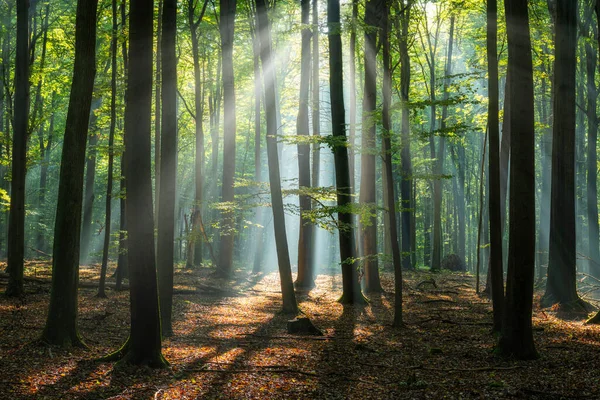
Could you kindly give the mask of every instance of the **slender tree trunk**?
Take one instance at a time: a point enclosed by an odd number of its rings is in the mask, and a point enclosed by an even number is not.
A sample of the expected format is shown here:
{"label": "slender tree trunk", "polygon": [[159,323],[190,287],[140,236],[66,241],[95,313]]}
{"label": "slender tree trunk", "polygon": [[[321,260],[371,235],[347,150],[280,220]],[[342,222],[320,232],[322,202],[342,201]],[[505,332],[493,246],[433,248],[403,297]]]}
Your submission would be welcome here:
{"label": "slender tree trunk", "polygon": [[379,11],[381,7],[381,0],[368,0],[365,7],[364,56],[364,67],[365,71],[362,113],[361,172],[360,193],[359,200],[362,206],[370,207],[369,216],[366,220],[362,218],[360,233],[362,253],[365,275],[365,292],[380,292],[382,289],[379,277],[378,262],[376,202],[376,120],[375,112],[377,104],[377,59],[377,27],[380,23]]}
{"label": "slender tree trunk", "polygon": [[[116,275],[116,284],[115,289],[120,291],[123,278],[129,278],[129,270],[127,252],[127,228],[126,205],[126,192],[125,155],[123,154],[120,161],[121,172],[120,183],[120,213],[119,246],[119,252]],[[121,34],[124,38],[127,24],[126,13],[126,0],[121,0],[120,6],[121,22]],[[124,70],[124,75],[128,77],[128,59],[127,42],[123,39],[121,48]],[[125,113],[127,109],[127,100],[125,95]],[[126,137],[125,128],[122,134]]]}
{"label": "slender tree trunk", "polygon": [[[40,132],[39,141],[40,152],[43,158],[40,169],[39,190],[38,197],[38,206],[42,209],[46,201],[48,177],[48,171],[50,163],[50,157],[53,140],[55,119],[56,113],[52,111],[50,118],[46,141],[42,132]],[[46,251],[46,237],[45,235],[47,228],[43,230],[39,230],[36,239],[36,248],[42,251]],[[47,224],[47,217],[41,215],[38,223]],[[56,92],[53,92],[52,97],[52,108],[55,109]]]}
{"label": "slender tree trunk", "polygon": [[112,207],[111,207],[113,187],[114,142],[114,138],[116,127],[117,70],[118,22],[118,15],[117,0],[112,0],[112,28],[111,51],[111,98],[110,121],[109,133],[108,156],[108,175],[106,196],[104,238],[100,280],[97,297],[106,297],[105,288],[106,270],[107,272],[109,250],[111,233],[111,225]]}
{"label": "slender tree trunk", "polygon": [[340,208],[338,215],[340,256],[342,265],[342,281],[343,293],[340,301],[345,304],[364,303],[364,298],[361,292],[355,262],[355,251],[353,221],[353,213],[347,209],[351,203],[350,183],[346,134],[345,129],[345,113],[343,91],[343,64],[340,25],[340,5],[339,0],[327,0],[327,13],[329,50],[330,54],[329,67],[330,94],[334,158],[337,195],[337,203]]}
{"label": "slender tree trunk", "polygon": [[204,152],[204,138],[203,125],[204,103],[204,91],[201,75],[199,47],[198,33],[198,29],[205,13],[208,1],[204,1],[200,17],[196,19],[195,12],[197,3],[193,0],[188,0],[188,22],[190,26],[192,45],[192,50],[194,70],[195,138],[195,185],[194,206],[192,216],[192,243],[188,251],[193,251],[193,257],[188,257],[187,267],[198,266],[202,264],[202,239],[200,223],[202,216],[202,208],[204,179],[203,178]]}
{"label": "slender tree trunk", "polygon": [[[312,0],[312,23],[313,27],[312,44],[312,131],[314,137],[320,136],[320,91],[319,68],[319,59],[320,61],[319,48],[318,5],[319,0]],[[320,143],[314,142],[313,147],[312,172],[311,180],[313,187],[320,187]]]}
{"label": "slender tree trunk", "polygon": [[276,134],[277,128],[275,101],[276,95],[275,91],[276,81],[275,72],[273,66],[271,46],[271,28],[267,13],[266,0],[256,0],[257,22],[257,27],[260,34],[260,43],[261,49],[260,53],[265,97],[265,105],[267,129],[267,152],[269,167],[269,180],[271,192],[271,199],[273,214],[273,221],[283,303],[283,311],[287,313],[297,313],[298,309],[293,284],[290,260],[285,225],[285,220],[282,197]]}
{"label": "slender tree trunk", "polygon": [[509,123],[511,132],[516,134],[511,138],[510,193],[510,215],[508,269],[504,315],[499,346],[500,353],[506,356],[513,356],[520,359],[531,359],[537,357],[532,332],[532,310],[535,256],[535,224],[534,111],[533,74],[527,3],[519,0],[505,0],[505,10],[507,25],[510,89],[510,99],[511,115]]}
{"label": "slender tree trunk", "polygon": [[390,224],[390,235],[392,251],[392,256],[394,268],[395,290],[395,308],[393,325],[397,327],[403,326],[402,287],[402,263],[400,252],[396,219],[396,199],[394,186],[392,156],[391,137],[391,119],[390,110],[391,102],[392,80],[390,66],[391,60],[389,35],[390,27],[389,20],[391,0],[384,0],[383,12],[381,22],[381,33],[380,40],[382,44],[383,52],[383,93],[382,122],[383,134],[382,143],[384,158],[384,167],[387,178],[387,199]]}
{"label": "slender tree trunk", "polygon": [[413,269],[413,263],[411,259],[417,258],[412,249],[413,241],[412,235],[415,228],[412,218],[415,212],[414,205],[411,193],[412,181],[412,168],[410,148],[410,122],[409,107],[410,75],[411,71],[410,62],[410,57],[408,51],[408,33],[410,17],[410,12],[412,5],[412,0],[403,1],[399,4],[402,10],[400,14],[396,3],[396,12],[400,20],[401,29],[398,29],[401,67],[400,74],[400,89],[402,120],[401,131],[402,129],[401,146],[401,171],[402,179],[400,183],[400,191],[402,203],[402,267],[405,269]]}
{"label": "slender tree trunk", "polygon": [[11,195],[7,244],[8,254],[8,270],[10,274],[6,294],[14,297],[23,295],[23,285],[25,225],[25,188],[27,133],[29,114],[29,79],[28,42],[29,38],[28,27],[29,0],[17,0],[17,34],[15,74],[14,119],[14,132],[12,156]]}
{"label": "slender tree trunk", "polygon": [[[161,78],[162,110],[160,174],[163,179],[161,183],[159,194],[160,198],[158,218],[157,262],[161,323],[161,329],[163,337],[172,336],[172,310],[174,258],[175,216],[175,200],[177,169],[177,69],[176,40],[177,26],[176,22],[177,12],[177,0],[164,0],[162,18],[162,34],[160,46],[162,55]],[[197,120],[202,115],[196,115]]]}
{"label": "slender tree trunk", "polygon": [[547,306],[557,303],[574,308],[580,301],[576,289],[575,187],[575,106],[575,88],[577,25],[577,3],[566,0],[558,0],[556,4],[556,45],[554,74],[556,95],[554,96],[553,113],[554,117],[553,130],[552,177],[550,223],[550,237],[548,279],[542,303]]}
{"label": "slender tree trunk", "polygon": [[100,106],[102,102],[102,98],[97,98],[92,101],[89,126],[88,139],[88,148],[86,158],[85,185],[85,194],[83,208],[83,213],[81,233],[81,242],[80,263],[88,263],[91,246],[93,226],[93,206],[95,194],[94,191],[95,183],[98,136],[96,123],[97,119],[96,111]]}
{"label": "slender tree trunk", "polygon": [[348,150],[351,188],[352,193],[355,193],[356,189],[355,182],[355,152],[357,103],[356,94],[356,63],[357,53],[356,48],[358,17],[358,0],[352,0],[352,9],[350,29],[350,38],[349,49],[350,53],[349,62],[349,98],[350,102],[349,109],[349,145]]}
{"label": "slender tree trunk", "polygon": [[490,274],[493,306],[493,330],[500,333],[502,321],[504,294],[502,259],[502,230],[501,215],[500,172],[499,117],[498,61],[497,56],[497,0],[487,0],[487,45],[489,94],[488,112],[489,148],[489,174],[490,190],[489,194],[490,256],[490,265],[488,274]]}
{"label": "slender tree trunk", "polygon": [[[299,108],[296,127],[298,136],[308,136],[310,132],[309,117],[309,86],[311,63],[311,54],[310,41],[311,33],[309,24],[310,10],[310,0],[301,0],[302,40],[301,49],[301,75],[299,101]],[[300,221],[298,245],[298,274],[296,282],[296,287],[309,288],[314,287],[314,269],[312,257],[312,243],[313,227],[306,215],[311,212],[311,200],[309,196],[301,193],[299,197],[300,213]],[[311,172],[310,159],[310,144],[299,142],[298,147],[299,187],[301,192],[311,187],[310,176]]]}
{"label": "slender tree trunk", "polygon": [[[220,0],[220,18],[219,25],[221,37],[224,107],[224,138],[223,161],[222,201],[232,205],[234,201],[234,184],[236,148],[235,144],[236,132],[236,113],[234,84],[233,55],[234,28],[236,9],[236,0]],[[231,208],[222,212],[219,262],[220,273],[225,276],[229,276],[232,272],[233,262],[233,251],[235,222],[234,212]]]}
{"label": "slender tree trunk", "polygon": [[52,283],[48,315],[42,337],[44,342],[65,347],[76,346],[83,346],[77,327],[78,301],[77,297],[79,274],[79,253],[82,203],[83,199],[83,183],[88,125],[96,70],[95,58],[96,48],[96,26],[97,0],[87,0],[77,2],[74,72],[73,76],[63,145],[53,251]]}

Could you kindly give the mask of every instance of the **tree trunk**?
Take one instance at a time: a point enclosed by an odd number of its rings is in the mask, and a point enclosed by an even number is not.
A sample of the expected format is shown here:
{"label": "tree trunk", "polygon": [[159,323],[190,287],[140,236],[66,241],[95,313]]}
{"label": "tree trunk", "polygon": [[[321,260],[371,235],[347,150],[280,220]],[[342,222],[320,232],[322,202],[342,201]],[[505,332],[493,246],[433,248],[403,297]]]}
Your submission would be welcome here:
{"label": "tree trunk", "polygon": [[488,273],[491,277],[491,286],[493,306],[493,328],[494,332],[500,332],[502,321],[504,294],[502,259],[502,234],[500,180],[500,155],[499,120],[498,116],[499,110],[498,61],[497,52],[497,0],[487,0],[487,45],[488,67],[488,94],[489,98],[488,109],[489,151],[489,200],[490,250],[490,265]]}
{"label": "tree trunk", "polygon": [[[162,54],[161,78],[162,127],[160,169],[162,180],[159,194],[160,198],[158,218],[157,262],[161,323],[161,330],[164,338],[173,334],[171,321],[172,309],[174,259],[175,215],[175,200],[177,169],[177,69],[176,40],[177,26],[176,22],[177,10],[177,0],[164,0],[162,18],[162,36],[160,45]],[[200,114],[195,118],[201,118]]]}
{"label": "tree trunk", "polygon": [[379,276],[378,263],[376,202],[376,157],[377,153],[376,146],[376,118],[375,113],[377,104],[377,31],[376,27],[380,24],[380,14],[381,0],[368,0],[365,6],[364,57],[364,68],[365,72],[364,79],[361,154],[361,171],[360,194],[359,199],[361,206],[366,207],[369,214],[368,218],[361,218],[360,233],[365,280],[365,292],[382,292]]}
{"label": "tree trunk", "polygon": [[275,94],[276,78],[272,58],[271,43],[271,26],[268,18],[265,0],[256,0],[257,22],[257,27],[260,34],[260,56],[262,64],[262,70],[265,99],[265,106],[267,129],[267,152],[269,168],[269,178],[273,216],[273,221],[283,303],[283,311],[287,313],[297,313],[298,309],[293,284],[285,224],[285,220],[282,197],[276,134],[277,130],[277,123],[275,103],[276,93]]}
{"label": "tree trunk", "polygon": [[534,109],[533,74],[527,3],[519,0],[505,0],[505,11],[507,22],[510,89],[509,103],[511,108],[510,131],[517,133],[511,138],[510,193],[510,215],[508,269],[504,314],[499,349],[500,353],[506,356],[513,356],[519,359],[531,359],[537,357],[532,332],[532,306],[535,259],[535,211],[534,124]]}
{"label": "tree trunk", "polygon": [[157,0],[158,4],[157,27],[156,33],[157,37],[156,46],[156,66],[155,73],[154,130],[154,172],[155,176],[154,195],[154,220],[157,225],[158,221],[160,198],[161,170],[160,166],[161,162],[161,131],[162,125],[161,116],[162,84],[161,86],[162,70],[162,44],[163,22],[162,18],[163,12],[163,0]]}
{"label": "tree trunk", "polygon": [[340,255],[342,266],[342,281],[343,293],[340,301],[345,304],[364,303],[364,298],[361,293],[355,261],[355,251],[353,221],[353,214],[349,209],[351,202],[350,183],[346,134],[345,129],[345,113],[343,91],[343,79],[342,68],[343,64],[340,25],[340,5],[339,0],[327,0],[327,18],[329,34],[328,36],[330,57],[329,66],[330,95],[334,160],[336,181],[338,212],[339,236]]}
{"label": "tree trunk", "polygon": [[[319,0],[312,0],[312,26],[313,30],[312,35],[312,110],[312,131],[313,139],[316,139],[320,134],[320,91],[319,68],[319,45],[318,4]],[[312,150],[312,170],[311,183],[314,188],[319,187],[320,183],[319,174],[320,176],[320,143],[314,142]],[[317,247],[316,245],[317,229],[315,226],[312,237],[313,243],[311,247],[313,253],[311,256],[313,260],[313,264],[316,270],[315,260],[317,259],[315,252]]]}
{"label": "tree trunk", "polygon": [[412,250],[412,233],[415,229],[412,217],[415,213],[413,200],[411,195],[412,179],[412,168],[410,148],[410,116],[409,106],[410,76],[411,72],[410,68],[410,57],[408,51],[408,37],[409,31],[410,12],[412,5],[412,0],[407,0],[407,2],[402,1],[400,4],[402,10],[401,14],[396,3],[396,12],[400,20],[401,29],[398,29],[400,58],[401,63],[400,80],[400,89],[402,120],[401,155],[401,171],[402,179],[400,183],[400,189],[402,204],[401,210],[402,214],[402,266],[405,270],[414,268],[411,259],[417,258],[415,254]]}
{"label": "tree trunk", "polygon": [[554,121],[553,128],[552,177],[550,223],[550,236],[548,278],[542,304],[548,306],[556,303],[573,306],[580,302],[576,289],[575,182],[575,100],[576,49],[577,33],[577,3],[565,0],[558,0],[556,4],[556,42],[554,74],[556,84],[553,108]]}
{"label": "tree trunk", "polygon": [[42,334],[42,340],[48,344],[66,347],[83,345],[77,329],[79,264],[79,254],[82,204],[83,198],[83,184],[88,126],[96,68],[95,60],[96,44],[96,28],[97,0],[77,1],[74,72],[72,82],[62,153],[53,250],[52,283],[48,315],[45,327]]}
{"label": "tree trunk", "polygon": [[94,225],[93,216],[93,206],[95,194],[94,192],[96,168],[96,162],[98,138],[97,127],[96,125],[97,121],[96,111],[100,106],[102,102],[102,98],[93,99],[89,118],[88,147],[86,158],[85,185],[85,194],[83,208],[83,215],[81,233],[81,243],[80,262],[84,264],[88,262],[91,246],[93,226]]}
{"label": "tree trunk", "polygon": [[598,212],[597,179],[597,133],[598,129],[597,106],[597,89],[595,81],[595,77],[597,61],[597,51],[590,43],[586,43],[585,47],[586,59],[587,81],[587,117],[588,121],[587,160],[587,209],[590,268],[590,274],[596,278],[600,278],[600,250],[598,245],[599,241]]}
{"label": "tree trunk", "polygon": [[380,40],[382,44],[383,52],[383,91],[382,120],[383,135],[382,142],[382,148],[384,156],[384,167],[387,178],[386,182],[387,190],[386,189],[390,227],[390,235],[392,251],[392,258],[394,267],[395,291],[395,298],[394,318],[393,325],[397,327],[403,326],[402,287],[402,263],[400,252],[396,219],[396,199],[394,186],[392,156],[391,137],[391,117],[390,112],[391,100],[392,80],[390,66],[391,61],[389,31],[390,31],[389,20],[391,0],[384,0],[383,12],[381,22],[381,33]]}
{"label": "tree trunk", "polygon": [[[310,0],[301,0],[302,43],[301,48],[301,75],[299,101],[299,108],[296,127],[298,136],[308,136],[310,132],[309,117],[309,87],[311,60],[310,38],[311,34],[309,23],[310,9]],[[296,282],[296,287],[307,288],[314,288],[314,270],[312,254],[312,243],[313,227],[306,215],[311,212],[311,200],[309,196],[301,193],[299,197],[300,213],[300,221],[298,245],[298,274]],[[298,147],[299,191],[307,190],[311,187],[310,176],[311,172],[310,159],[310,144],[299,142]]]}
{"label": "tree trunk", "polygon": [[111,97],[110,120],[109,134],[108,155],[108,173],[105,214],[104,238],[100,279],[97,297],[106,297],[105,288],[106,271],[107,271],[111,231],[111,221],[112,209],[111,204],[112,200],[113,182],[114,146],[114,138],[116,126],[116,107],[117,85],[117,68],[118,24],[117,16],[118,12],[116,0],[112,0],[112,27],[111,50]]}
{"label": "tree trunk", "polygon": [[229,203],[228,210],[222,211],[219,259],[220,274],[227,277],[232,273],[233,261],[233,252],[235,221],[233,208],[234,195],[235,156],[236,150],[235,142],[236,134],[236,118],[233,61],[233,50],[234,28],[236,9],[236,0],[220,0],[220,17],[219,26],[221,35],[223,92],[224,98],[224,138],[223,161],[222,202]]}
{"label": "tree trunk", "polygon": [[152,89],[153,81],[152,70],[153,0],[130,0],[129,20],[130,24],[128,82],[125,116],[126,147],[125,152],[127,192],[128,261],[130,269],[131,328],[129,338],[124,346],[114,354],[114,358],[122,358],[123,362],[136,365],[147,365],[151,367],[163,367],[166,363],[161,353],[161,335],[155,260],[151,168],[151,135]]}
{"label": "tree trunk", "polygon": [[354,194],[356,190],[355,181],[355,152],[357,103],[356,94],[356,63],[357,53],[356,48],[358,17],[358,0],[352,0],[352,10],[350,28],[350,38],[349,49],[350,53],[349,66],[349,98],[350,102],[349,109],[349,145],[348,149],[350,177],[351,190]]}
{"label": "tree trunk", "polygon": [[15,79],[14,114],[14,132],[12,156],[11,195],[7,244],[8,254],[8,263],[7,268],[10,274],[6,295],[15,297],[23,294],[24,247],[25,203],[26,150],[27,144],[27,134],[29,114],[29,75],[28,50],[28,22],[29,4],[28,0],[17,0],[17,33]]}

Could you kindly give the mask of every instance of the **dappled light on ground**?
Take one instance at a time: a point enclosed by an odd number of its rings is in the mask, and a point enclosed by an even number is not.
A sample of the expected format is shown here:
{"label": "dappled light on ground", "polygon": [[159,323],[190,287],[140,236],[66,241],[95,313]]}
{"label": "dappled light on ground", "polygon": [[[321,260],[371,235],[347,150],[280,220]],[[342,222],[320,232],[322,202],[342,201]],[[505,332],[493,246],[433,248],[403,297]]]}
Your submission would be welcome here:
{"label": "dappled light on ground", "polygon": [[[549,398],[594,397],[600,390],[596,374],[600,367],[600,328],[558,318],[552,310],[535,308],[534,313],[534,336],[541,358],[535,361],[521,362],[497,358],[493,352],[496,338],[491,334],[491,309],[489,301],[475,294],[473,276],[454,273],[407,273],[404,285],[406,329],[392,329],[393,310],[392,275],[384,272],[382,280],[386,292],[368,295],[370,303],[364,307],[345,307],[338,303],[341,276],[318,275],[315,290],[297,295],[300,308],[325,336],[297,336],[286,333],[286,321],[294,316],[282,314],[277,273],[254,276],[239,271],[233,280],[215,279],[208,269],[176,271],[174,314],[174,336],[163,341],[163,352],[171,366],[164,370],[138,369],[93,361],[122,345],[128,334],[129,315],[128,292],[108,291],[108,299],[98,299],[94,288],[80,288],[79,328],[89,349],[64,350],[43,346],[36,342],[44,325],[50,286],[42,280],[48,276],[47,264],[38,264],[35,269],[39,281],[29,281],[26,286],[29,295],[23,300],[0,299],[0,368],[2,372],[0,398],[21,399],[140,399],[144,398],[163,399],[201,398],[212,399],[322,399],[347,399],[441,398],[445,396],[467,398]],[[91,282],[97,278],[97,268],[82,269],[82,283]]]}

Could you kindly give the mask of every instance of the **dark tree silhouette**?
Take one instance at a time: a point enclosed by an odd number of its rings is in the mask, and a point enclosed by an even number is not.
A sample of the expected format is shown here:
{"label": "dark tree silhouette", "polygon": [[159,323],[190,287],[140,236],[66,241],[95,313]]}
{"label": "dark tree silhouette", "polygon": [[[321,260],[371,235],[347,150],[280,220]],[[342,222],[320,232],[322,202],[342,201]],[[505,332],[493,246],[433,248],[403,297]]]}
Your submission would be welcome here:
{"label": "dark tree silhouette", "polygon": [[81,215],[83,200],[83,183],[85,163],[85,155],[90,112],[96,67],[95,63],[96,47],[96,28],[97,0],[79,0],[77,6],[74,72],[73,76],[63,145],[54,236],[52,274],[52,283],[49,308],[46,324],[42,334],[42,339],[45,343],[67,347],[83,345],[77,329],[78,302],[77,297],[79,274],[79,259]]}
{"label": "dark tree silhouette", "polygon": [[533,75],[527,3],[520,0],[505,0],[505,11],[507,28],[509,59],[508,63],[510,84],[510,99],[511,114],[509,122],[512,138],[511,142],[510,187],[509,241],[508,270],[504,316],[498,350],[501,354],[522,359],[537,358],[532,331],[532,311],[535,256],[535,226],[534,111]]}

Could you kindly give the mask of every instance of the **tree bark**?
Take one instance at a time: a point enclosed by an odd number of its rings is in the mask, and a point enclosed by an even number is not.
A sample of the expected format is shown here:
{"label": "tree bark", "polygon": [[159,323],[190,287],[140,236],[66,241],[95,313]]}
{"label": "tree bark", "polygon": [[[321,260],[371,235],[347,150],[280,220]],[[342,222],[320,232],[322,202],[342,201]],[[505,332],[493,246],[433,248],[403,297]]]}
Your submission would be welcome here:
{"label": "tree bark", "polygon": [[129,16],[129,64],[128,69],[125,120],[125,153],[127,192],[126,200],[128,237],[128,261],[130,272],[130,298],[131,320],[130,336],[125,345],[115,353],[115,358],[122,358],[122,362],[137,365],[147,365],[151,367],[163,367],[166,363],[161,353],[161,334],[155,257],[151,165],[151,126],[153,77],[152,70],[153,56],[152,52],[153,20],[153,0],[131,0]]}
{"label": "tree bark", "polygon": [[7,247],[8,253],[7,266],[10,276],[6,292],[8,296],[16,297],[23,295],[23,285],[25,225],[25,188],[27,136],[29,113],[29,79],[30,69],[28,59],[28,43],[29,39],[28,24],[29,0],[17,0],[17,35],[15,70],[14,121],[14,131],[12,155],[11,196],[9,218]]}
{"label": "tree bark", "polygon": [[390,111],[391,103],[392,81],[390,66],[391,58],[389,34],[390,30],[389,18],[390,12],[391,0],[384,0],[383,10],[381,22],[381,33],[380,40],[382,44],[383,52],[383,85],[382,126],[383,130],[382,147],[384,158],[384,167],[387,178],[386,183],[387,188],[386,192],[390,225],[390,234],[395,283],[394,285],[395,293],[394,297],[395,301],[393,325],[397,327],[403,326],[402,287],[402,263],[400,252],[396,219],[396,199],[394,186],[392,156],[391,138],[391,118]]}
{"label": "tree bark", "polygon": [[158,218],[157,262],[161,323],[161,329],[163,337],[171,336],[173,332],[171,319],[172,309],[174,262],[175,212],[175,200],[177,169],[177,67],[176,44],[177,25],[176,21],[177,13],[177,0],[164,0],[162,18],[162,35],[160,44],[162,56],[161,76],[162,112],[160,174],[162,178],[159,194],[160,198]]}
{"label": "tree bark", "polygon": [[554,74],[555,84],[555,92],[553,108],[554,121],[553,126],[552,175],[550,223],[550,236],[548,278],[542,304],[548,306],[556,303],[573,306],[580,301],[576,289],[575,182],[575,127],[576,123],[575,100],[576,51],[577,33],[577,3],[565,0],[558,0],[556,4],[556,42]]}
{"label": "tree bark", "polygon": [[[299,108],[296,126],[298,136],[308,136],[310,132],[309,117],[309,86],[311,63],[311,54],[310,41],[311,33],[309,24],[310,10],[310,0],[301,0],[302,41],[301,46],[301,75],[299,99]],[[312,254],[312,243],[313,227],[306,215],[311,212],[311,200],[309,196],[301,193],[299,197],[300,215],[300,221],[298,245],[298,275],[295,283],[298,288],[314,288],[314,270]],[[311,187],[310,177],[311,173],[310,158],[310,144],[298,141],[299,188],[301,192]]]}
{"label": "tree bark", "polygon": [[74,72],[72,82],[62,153],[53,249],[52,283],[48,315],[45,327],[42,334],[42,340],[48,344],[66,347],[75,346],[83,346],[77,327],[78,302],[77,297],[79,274],[79,256],[82,202],[83,198],[83,183],[88,126],[96,68],[95,60],[96,46],[96,28],[97,0],[86,1],[77,2]]}
{"label": "tree bark", "polygon": [[527,3],[519,0],[505,0],[505,10],[507,25],[510,89],[510,100],[511,114],[509,123],[511,132],[515,133],[511,139],[510,192],[510,213],[508,269],[504,315],[501,336],[499,343],[499,353],[508,356],[513,356],[519,359],[531,359],[537,357],[532,332],[532,312],[535,254],[535,211],[534,124],[533,74]]}
{"label": "tree bark", "polygon": [[283,304],[283,311],[287,313],[297,313],[298,309],[293,284],[285,224],[285,220],[282,197],[276,134],[277,130],[277,121],[275,103],[276,95],[275,90],[276,80],[271,47],[272,42],[271,35],[271,27],[267,12],[266,0],[256,0],[257,22],[257,27],[260,34],[260,51],[265,99],[265,105],[267,132],[266,138],[269,169],[269,178],[273,216],[273,220]]}
{"label": "tree bark", "polygon": [[113,182],[114,146],[114,138],[116,126],[117,69],[118,23],[118,15],[117,0],[112,0],[112,27],[111,50],[111,99],[109,137],[108,152],[108,173],[106,197],[105,212],[104,238],[100,279],[97,297],[106,297],[105,288],[106,271],[107,270],[111,231],[111,223],[112,209],[111,204],[112,200]]}
{"label": "tree bark", "polygon": [[[359,199],[361,206],[367,206],[368,218],[361,217],[360,233],[366,292],[382,292],[379,276],[378,263],[376,199],[376,134],[377,78],[377,28],[380,24],[380,18],[381,0],[368,0],[365,6],[364,57],[364,84],[362,113],[361,170],[360,193]],[[391,176],[386,176],[389,181]]]}
{"label": "tree bark", "polygon": [[234,28],[236,9],[236,0],[220,0],[220,18],[219,25],[221,36],[222,62],[222,73],[224,108],[224,137],[223,160],[222,202],[229,203],[229,209],[222,211],[219,259],[219,272],[224,276],[228,276],[232,273],[233,263],[233,252],[235,221],[233,208],[234,195],[235,156],[236,150],[235,142],[236,134],[236,118],[233,61],[233,50]]}
{"label": "tree bark", "polygon": [[498,59],[497,54],[497,0],[487,0],[487,45],[488,67],[488,94],[489,98],[488,109],[489,148],[489,197],[490,253],[490,271],[493,308],[493,331],[500,332],[501,328],[503,311],[504,291],[502,260],[502,234],[500,180],[500,154],[499,119],[498,115],[499,111]]}
{"label": "tree bark", "polygon": [[343,66],[340,17],[340,5],[339,0],[327,0],[327,8],[328,36],[330,57],[329,64],[330,99],[332,124],[332,144],[334,156],[338,211],[340,257],[342,265],[342,284],[343,294],[339,301],[345,304],[364,303],[364,298],[361,292],[356,268],[353,220],[353,215],[350,209],[351,199],[346,132],[345,131],[345,112],[343,92]]}

